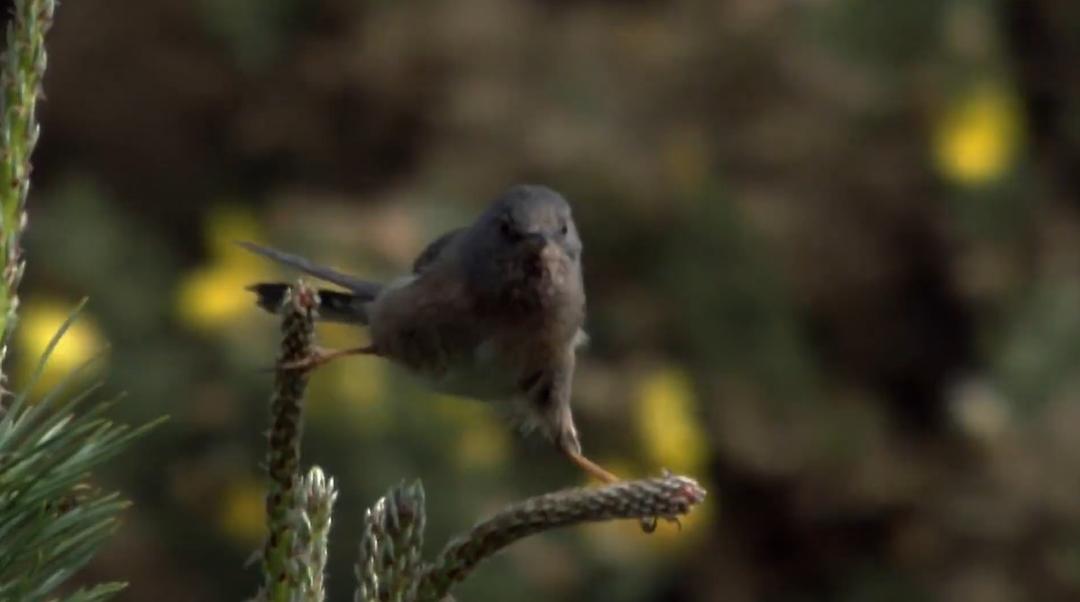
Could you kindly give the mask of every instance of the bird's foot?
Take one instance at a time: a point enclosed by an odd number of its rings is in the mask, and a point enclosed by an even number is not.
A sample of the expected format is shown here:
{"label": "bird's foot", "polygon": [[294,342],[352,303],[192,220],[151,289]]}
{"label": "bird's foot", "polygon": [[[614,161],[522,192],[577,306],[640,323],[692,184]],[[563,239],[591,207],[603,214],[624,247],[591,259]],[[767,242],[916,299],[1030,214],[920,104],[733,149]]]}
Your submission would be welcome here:
{"label": "bird's foot", "polygon": [[[675,524],[680,531],[682,530],[682,524],[677,516],[654,516],[640,519],[641,530],[645,533],[650,534],[656,531],[658,523],[661,518],[666,522]],[[666,468],[661,470],[662,477],[668,477],[673,474]]]}
{"label": "bird's foot", "polygon": [[[618,483],[621,479],[589,459],[579,451],[572,449],[563,449],[569,458],[589,475],[606,484]],[[642,531],[648,535],[656,531],[660,519],[675,524],[681,531],[682,525],[678,517],[672,516],[655,516],[642,518],[639,520]],[[661,474],[666,477],[672,474],[669,470],[664,469]]]}
{"label": "bird's foot", "polygon": [[672,516],[662,516],[660,517],[654,516],[640,519],[640,523],[642,531],[647,534],[651,534],[657,530],[659,518],[663,518],[666,522],[675,524],[681,532],[682,524],[678,517]]}
{"label": "bird's foot", "polygon": [[580,451],[572,450],[564,450],[567,456],[577,465],[589,475],[606,484],[611,484],[620,481],[618,477],[603,468],[583,455]]}
{"label": "bird's foot", "polygon": [[314,347],[309,355],[295,360],[279,363],[277,367],[278,370],[293,371],[295,370],[307,372],[326,364],[338,358],[353,355],[373,354],[377,352],[372,345],[367,346],[335,350],[329,350],[317,347]]}

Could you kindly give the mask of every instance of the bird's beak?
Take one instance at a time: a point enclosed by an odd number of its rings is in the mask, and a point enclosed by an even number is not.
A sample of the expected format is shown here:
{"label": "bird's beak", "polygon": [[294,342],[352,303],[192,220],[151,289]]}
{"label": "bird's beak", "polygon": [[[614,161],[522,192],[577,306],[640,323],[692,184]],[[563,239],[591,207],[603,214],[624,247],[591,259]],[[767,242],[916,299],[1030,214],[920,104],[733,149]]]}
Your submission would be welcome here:
{"label": "bird's beak", "polygon": [[524,244],[529,251],[536,254],[542,253],[545,249],[549,247],[551,240],[548,236],[542,233],[532,233],[527,235]]}
{"label": "bird's beak", "polygon": [[532,273],[538,276],[551,273],[559,263],[560,248],[550,237],[542,233],[530,233],[523,242],[526,250],[526,261]]}
{"label": "bird's beak", "polygon": [[565,277],[565,254],[561,247],[553,238],[542,233],[529,233],[522,242],[523,252],[521,256],[523,263],[524,276],[527,280],[544,287],[537,292],[542,295],[550,295],[554,291],[553,286],[559,286]]}

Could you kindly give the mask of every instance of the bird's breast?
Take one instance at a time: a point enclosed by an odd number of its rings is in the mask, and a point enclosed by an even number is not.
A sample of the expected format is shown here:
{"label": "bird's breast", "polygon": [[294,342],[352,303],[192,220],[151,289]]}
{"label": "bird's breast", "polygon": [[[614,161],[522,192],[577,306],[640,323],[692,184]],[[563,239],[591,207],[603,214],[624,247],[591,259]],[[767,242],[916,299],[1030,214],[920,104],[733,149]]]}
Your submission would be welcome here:
{"label": "bird's breast", "polygon": [[496,400],[508,398],[518,391],[518,374],[521,370],[519,363],[513,358],[500,352],[492,341],[488,340],[437,369],[424,372],[420,374],[435,390],[445,393],[485,400]]}
{"label": "bird's breast", "polygon": [[530,307],[481,304],[463,286],[461,280],[426,274],[420,277],[389,288],[373,305],[371,323],[372,342],[381,355],[404,367],[440,392],[482,399],[504,399],[519,393],[523,379],[564,356],[568,346],[573,345],[584,313],[568,304],[540,304]]}

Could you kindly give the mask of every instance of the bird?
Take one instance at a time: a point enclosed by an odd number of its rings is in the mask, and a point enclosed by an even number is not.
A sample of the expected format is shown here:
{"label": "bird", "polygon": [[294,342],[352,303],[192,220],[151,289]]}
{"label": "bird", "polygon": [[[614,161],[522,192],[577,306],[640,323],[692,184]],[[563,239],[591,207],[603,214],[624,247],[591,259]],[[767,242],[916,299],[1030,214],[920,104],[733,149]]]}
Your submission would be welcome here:
{"label": "bird", "polygon": [[[537,430],[587,474],[607,484],[620,479],[584,455],[570,406],[577,350],[585,343],[586,296],[582,276],[582,242],[568,202],[562,195],[547,186],[519,183],[496,196],[472,224],[446,232],[428,245],[413,262],[411,273],[384,284],[346,274],[295,255],[246,241],[237,243],[247,250],[335,285],[344,290],[319,290],[319,319],[368,327],[370,344],[341,350],[315,349],[310,356],[283,368],[308,370],[347,355],[374,355],[401,366],[438,392],[499,403],[507,403],[525,431]],[[258,307],[279,313],[291,285],[274,281],[251,285]]]}

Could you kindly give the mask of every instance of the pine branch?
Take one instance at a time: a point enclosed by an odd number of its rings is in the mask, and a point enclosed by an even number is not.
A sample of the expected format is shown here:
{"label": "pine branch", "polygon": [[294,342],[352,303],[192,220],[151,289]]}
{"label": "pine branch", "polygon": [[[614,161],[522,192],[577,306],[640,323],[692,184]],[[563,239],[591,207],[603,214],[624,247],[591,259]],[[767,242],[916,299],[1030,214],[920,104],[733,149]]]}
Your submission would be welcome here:
{"label": "pine branch", "polygon": [[325,598],[325,572],[328,554],[328,538],[331,521],[332,509],[337,497],[337,492],[333,479],[326,477],[319,467],[313,467],[301,481],[300,489],[304,504],[304,542],[306,572],[303,595],[305,602],[322,602]]}
{"label": "pine branch", "polygon": [[[15,0],[13,17],[6,32],[6,50],[0,75],[2,125],[0,125],[0,255],[5,263],[0,283],[0,356],[0,389],[6,385],[6,375],[1,371],[17,316],[18,304],[18,287],[25,268],[20,242],[27,220],[25,208],[30,185],[31,164],[30,158],[39,136],[39,128],[36,118],[36,102],[42,95],[42,82],[46,66],[45,34],[51,26],[55,6],[53,0]],[[0,397],[0,412],[3,408],[3,401]]]}
{"label": "pine branch", "polygon": [[424,506],[424,491],[420,482],[416,481],[411,486],[398,485],[366,511],[359,559],[355,570],[358,583],[353,602],[403,602],[411,599],[420,567],[423,536],[426,520]]}
{"label": "pine branch", "polygon": [[[100,402],[79,413],[74,412],[97,389],[96,385],[74,394],[67,389],[93,360],[68,375],[42,398],[31,402],[27,394],[35,387],[50,356],[80,311],[75,309],[49,343],[23,392],[9,399],[2,366],[17,318],[19,285],[25,266],[20,240],[27,223],[26,206],[31,174],[30,158],[40,134],[35,114],[46,66],[45,35],[53,20],[54,0],[14,0],[14,16],[8,26],[0,82],[0,258],[4,263],[0,284],[0,506],[0,599],[24,602],[58,600],[55,590],[90,560],[116,528],[119,512],[129,504],[115,493],[104,493],[86,482],[94,469],[118,454],[136,438],[155,426],[157,422],[135,429],[115,424],[103,417],[111,402]],[[69,602],[102,601],[125,586],[113,582],[80,590],[64,598]]]}
{"label": "pine branch", "polygon": [[[302,590],[306,578],[305,551],[298,538],[305,528],[303,512],[305,501],[300,490],[299,469],[303,400],[308,378],[306,371],[280,368],[276,371],[274,389],[270,405],[272,423],[268,439],[267,469],[270,482],[267,503],[269,533],[263,555],[264,588],[261,595],[271,602],[289,602]],[[311,354],[314,341],[314,315],[318,302],[317,295],[301,282],[293,288],[283,303],[282,331],[283,335],[278,361],[279,366],[305,358]]]}
{"label": "pine branch", "polygon": [[[101,492],[86,482],[92,470],[112,458],[157,423],[134,429],[112,423],[103,417],[112,403],[100,402],[78,414],[74,411],[88,399],[96,387],[72,394],[67,389],[96,358],[69,375],[39,400],[30,403],[24,393],[15,397],[9,410],[0,417],[0,600],[38,601],[55,599],[55,589],[87,563],[116,528],[119,512],[128,505],[118,495]],[[75,317],[73,313],[50,342],[35,374],[24,391],[32,389],[45,364]],[[75,594],[68,600],[99,600],[118,590],[122,584],[106,584]]]}
{"label": "pine branch", "polygon": [[451,541],[433,564],[425,569],[419,577],[416,600],[434,602],[443,599],[454,585],[465,579],[479,563],[517,540],[542,531],[581,523],[633,518],[644,519],[655,517],[674,519],[689,512],[692,507],[703,501],[706,493],[694,480],[681,476],[666,476],[658,478],[623,482],[592,489],[574,489],[538,496],[508,507],[492,518],[476,525],[466,534]]}

